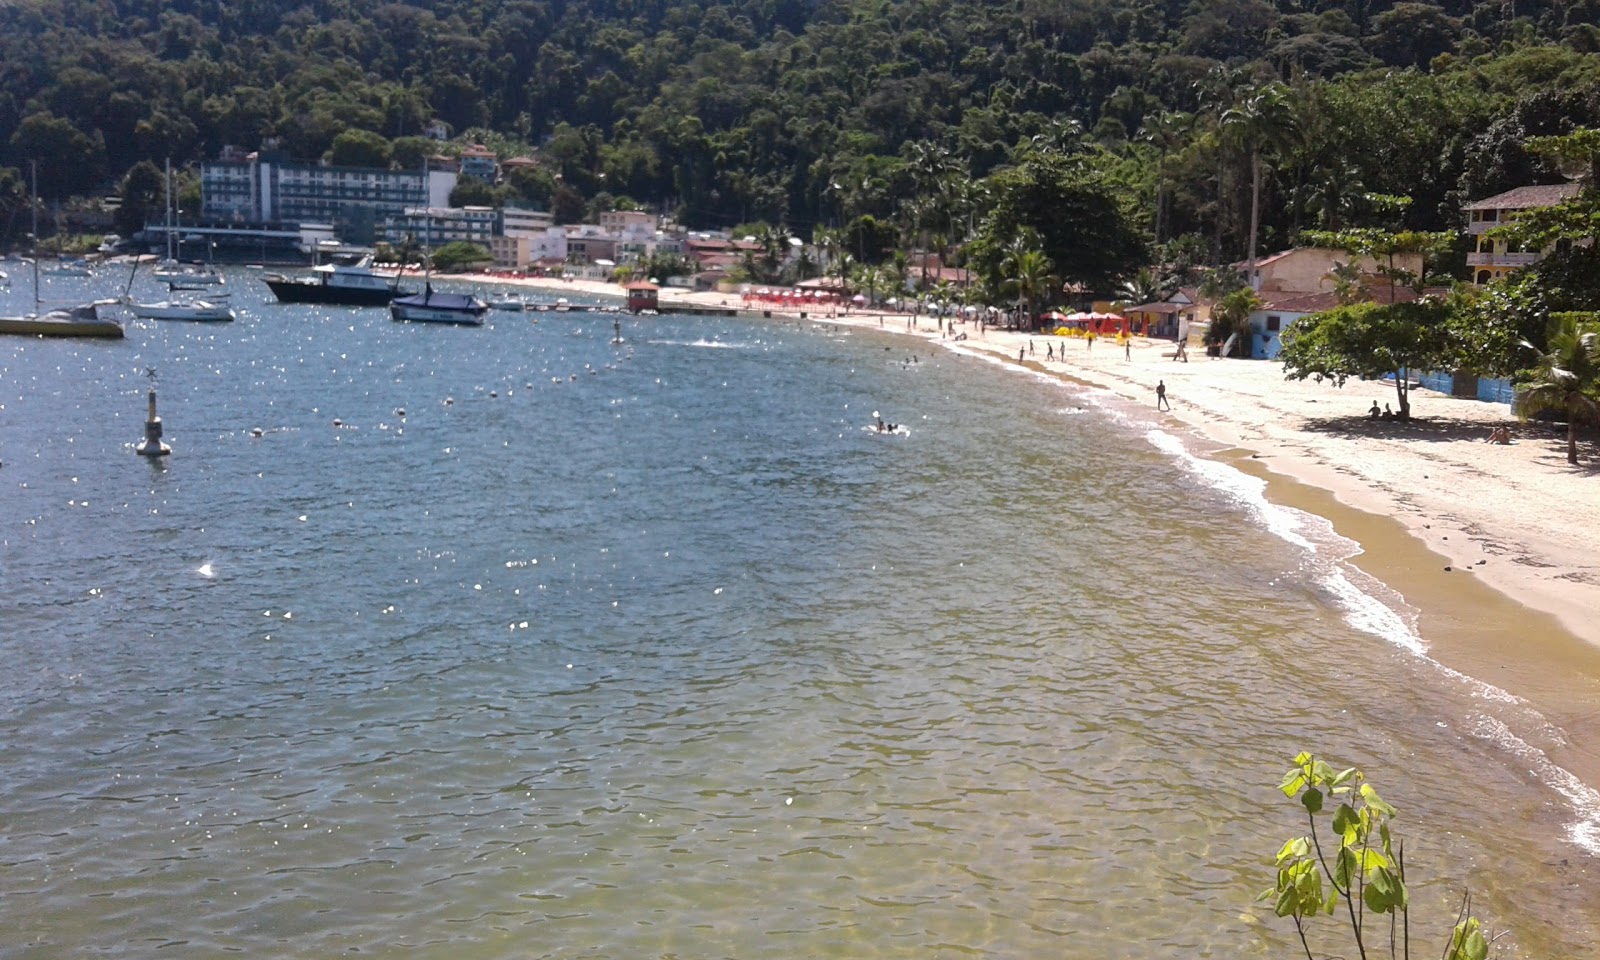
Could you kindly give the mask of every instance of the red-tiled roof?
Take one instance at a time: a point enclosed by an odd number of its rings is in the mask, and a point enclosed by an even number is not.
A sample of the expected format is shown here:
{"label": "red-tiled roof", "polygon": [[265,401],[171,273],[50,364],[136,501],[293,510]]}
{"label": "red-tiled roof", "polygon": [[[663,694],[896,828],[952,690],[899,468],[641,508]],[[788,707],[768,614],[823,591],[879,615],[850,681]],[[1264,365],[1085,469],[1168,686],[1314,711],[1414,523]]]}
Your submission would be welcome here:
{"label": "red-tiled roof", "polygon": [[[1280,299],[1265,302],[1256,312],[1271,311],[1290,313],[1313,313],[1329,310],[1340,305],[1337,295],[1333,291],[1313,294],[1290,294]],[[1371,302],[1383,304],[1411,302],[1419,298],[1415,290],[1407,286],[1397,286],[1393,288],[1386,284],[1376,284],[1364,291],[1366,295],[1361,302]],[[1442,296],[1449,292],[1444,288],[1427,288],[1422,295],[1427,296]]]}
{"label": "red-tiled roof", "polygon": [[1578,184],[1570,183],[1524,186],[1465,205],[1464,210],[1501,209],[1518,210],[1553,206],[1577,195],[1580,189]]}

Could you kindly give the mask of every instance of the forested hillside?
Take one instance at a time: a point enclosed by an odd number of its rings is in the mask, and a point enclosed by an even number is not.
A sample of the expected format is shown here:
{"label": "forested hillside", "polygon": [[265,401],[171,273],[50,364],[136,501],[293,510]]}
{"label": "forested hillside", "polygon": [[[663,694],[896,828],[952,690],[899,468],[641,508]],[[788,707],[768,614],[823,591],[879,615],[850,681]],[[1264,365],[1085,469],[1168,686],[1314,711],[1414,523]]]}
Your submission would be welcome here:
{"label": "forested hillside", "polygon": [[[1099,185],[1113,187],[1146,240],[1189,235],[1216,255],[1238,255],[1248,230],[1253,159],[1263,161],[1262,248],[1271,248],[1306,226],[1336,227],[1379,215],[1372,194],[1413,198],[1400,217],[1416,228],[1455,226],[1459,200],[1554,176],[1520,150],[1524,136],[1599,124],[1600,0],[1397,2],[1382,0],[785,0],[445,0],[405,3],[371,0],[13,0],[0,6],[0,163],[17,168],[38,157],[41,194],[53,198],[112,191],[138,161],[194,163],[229,143],[251,148],[274,136],[299,157],[343,156],[400,162],[416,155],[423,126],[434,117],[510,152],[537,152],[547,167],[514,187],[535,203],[626,197],[708,226],[763,220],[799,231],[872,217],[956,238],[986,208],[977,180],[1030,157],[1060,153]],[[1269,114],[1241,127],[1240,116],[1266,104]],[[15,203],[20,184],[13,172],[2,185]]]}

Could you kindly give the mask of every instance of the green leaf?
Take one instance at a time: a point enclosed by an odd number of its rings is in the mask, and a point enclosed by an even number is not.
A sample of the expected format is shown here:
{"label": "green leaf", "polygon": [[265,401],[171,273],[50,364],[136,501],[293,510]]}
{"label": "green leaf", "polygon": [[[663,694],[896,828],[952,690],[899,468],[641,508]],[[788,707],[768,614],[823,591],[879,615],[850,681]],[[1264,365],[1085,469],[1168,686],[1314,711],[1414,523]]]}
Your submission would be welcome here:
{"label": "green leaf", "polygon": [[1389,817],[1397,816],[1397,810],[1382,799],[1370,784],[1363,784],[1360,789],[1360,793],[1363,799],[1370,808]]}
{"label": "green leaf", "polygon": [[1464,960],[1486,960],[1488,953],[1488,944],[1480,929],[1475,928],[1469,932],[1463,943],[1463,951]]}
{"label": "green leaf", "polygon": [[1380,869],[1387,869],[1390,865],[1390,861],[1377,850],[1367,849],[1362,852],[1362,867],[1365,872],[1370,872]]}
{"label": "green leaf", "polygon": [[1320,812],[1323,808],[1323,794],[1321,790],[1314,788],[1310,788],[1305,791],[1301,797],[1301,801],[1310,814],[1314,815]]}
{"label": "green leaf", "polygon": [[1275,915],[1279,917],[1295,916],[1300,915],[1299,900],[1295,889],[1291,884],[1279,892],[1274,907]]}
{"label": "green leaf", "polygon": [[1295,768],[1286,772],[1279,787],[1287,797],[1293,797],[1307,781],[1301,769]]}
{"label": "green leaf", "polygon": [[1348,782],[1353,778],[1357,778],[1361,775],[1358,770],[1352,767],[1344,770],[1335,775],[1331,781],[1333,786],[1341,786]]}
{"label": "green leaf", "polygon": [[1381,889],[1375,885],[1369,885],[1363,889],[1362,899],[1367,909],[1376,914],[1385,914],[1391,912],[1393,905],[1389,892]]}
{"label": "green leaf", "polygon": [[1333,883],[1341,889],[1347,890],[1351,888],[1353,878],[1359,874],[1359,868],[1355,854],[1349,847],[1341,847],[1336,857],[1333,875]]}

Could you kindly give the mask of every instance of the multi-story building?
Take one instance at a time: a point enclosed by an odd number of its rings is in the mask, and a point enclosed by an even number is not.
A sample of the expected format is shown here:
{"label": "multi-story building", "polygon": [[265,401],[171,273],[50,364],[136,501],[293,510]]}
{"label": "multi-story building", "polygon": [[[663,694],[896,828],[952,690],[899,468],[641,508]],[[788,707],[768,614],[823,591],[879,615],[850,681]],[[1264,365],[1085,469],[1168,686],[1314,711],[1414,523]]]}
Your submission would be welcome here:
{"label": "multi-story building", "polygon": [[472,176],[492,185],[496,182],[498,170],[497,155],[482,144],[472,144],[462,150],[460,158],[460,171],[463,176]]}
{"label": "multi-story building", "polygon": [[1489,231],[1506,223],[1515,214],[1522,211],[1553,206],[1576,196],[1580,188],[1576,182],[1550,185],[1521,187],[1468,204],[1463,208],[1468,216],[1468,231],[1473,243],[1472,251],[1467,254],[1467,262],[1476,284],[1484,284],[1521,268],[1537,263],[1550,250],[1534,251],[1514,247],[1505,240],[1487,237]]}
{"label": "multi-story building", "polygon": [[492,239],[500,234],[498,212],[492,207],[468,206],[459,208],[443,207],[418,207],[405,209],[401,215],[389,218],[385,228],[385,237],[391,243],[401,243],[409,236],[422,245],[432,248],[453,242],[472,242],[489,248]]}
{"label": "multi-story building", "polygon": [[552,213],[515,207],[507,207],[502,210],[502,233],[507,236],[522,236],[531,237],[543,234],[553,226]]}
{"label": "multi-story building", "polygon": [[602,260],[615,263],[617,243],[616,237],[598,226],[590,224],[566,226],[567,261],[576,265],[592,264]]}
{"label": "multi-story building", "polygon": [[498,235],[490,238],[489,249],[496,267],[500,269],[513,270],[525,269],[533,260],[532,252],[533,242],[529,236]]}
{"label": "multi-story building", "polygon": [[437,169],[399,170],[327,166],[293,162],[277,150],[245,154],[231,148],[225,149],[218,160],[201,165],[202,216],[217,222],[332,223],[346,241],[371,243],[376,225],[412,207],[445,206],[458,178],[454,171]]}
{"label": "multi-story building", "polygon": [[599,226],[606,231],[615,233],[634,232],[652,233],[658,229],[658,218],[651,214],[639,211],[608,211],[599,214]]}

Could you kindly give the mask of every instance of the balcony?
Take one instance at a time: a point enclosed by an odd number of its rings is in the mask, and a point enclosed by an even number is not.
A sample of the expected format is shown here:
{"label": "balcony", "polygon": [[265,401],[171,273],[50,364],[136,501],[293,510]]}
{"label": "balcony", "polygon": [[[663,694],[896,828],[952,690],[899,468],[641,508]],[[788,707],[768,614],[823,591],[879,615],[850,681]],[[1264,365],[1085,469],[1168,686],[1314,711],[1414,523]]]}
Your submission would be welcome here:
{"label": "balcony", "polygon": [[1531,252],[1504,253],[1500,252],[1472,252],[1467,254],[1467,266],[1472,267],[1502,267],[1519,268],[1529,266],[1536,263],[1543,257],[1543,253]]}

